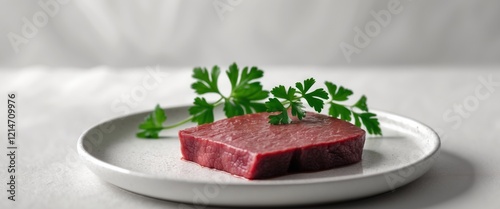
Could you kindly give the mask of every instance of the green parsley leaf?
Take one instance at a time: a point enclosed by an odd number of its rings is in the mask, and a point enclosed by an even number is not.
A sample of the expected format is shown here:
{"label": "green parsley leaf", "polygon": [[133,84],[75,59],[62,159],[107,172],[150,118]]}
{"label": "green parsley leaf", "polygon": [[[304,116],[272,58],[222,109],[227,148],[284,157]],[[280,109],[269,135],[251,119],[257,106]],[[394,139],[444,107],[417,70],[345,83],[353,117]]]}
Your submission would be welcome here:
{"label": "green parsley leaf", "polygon": [[293,100],[294,94],[296,90],[294,88],[290,87],[288,91],[289,92],[292,94],[290,96],[286,89],[283,85],[278,85],[280,86],[274,87],[271,91],[272,95],[273,95],[277,98],[292,100]]}
{"label": "green parsley leaf", "polygon": [[[301,97],[297,95],[297,88],[289,87],[287,91],[283,85],[279,85],[271,90],[271,94],[275,96],[276,98],[271,98],[265,103],[268,108],[267,112],[281,112],[277,115],[270,116],[270,124],[287,124],[291,123],[291,119],[288,115],[288,110],[290,107],[292,116],[296,116],[301,121],[305,116],[305,112],[304,107],[302,102],[300,101]],[[288,104],[288,107],[285,107],[277,98],[285,99],[283,103]],[[303,91],[306,88],[304,88],[301,87]],[[310,89],[310,87],[305,87]]]}
{"label": "green parsley leaf", "polygon": [[311,78],[304,80],[303,84],[299,82],[296,83],[296,86],[299,90],[302,96],[307,102],[310,106],[314,108],[316,112],[321,112],[324,106],[324,102],[323,99],[328,99],[328,93],[326,92],[321,88],[315,90],[309,93],[308,92],[310,89],[315,83],[315,79]]}
{"label": "green parsley leaf", "polygon": [[335,101],[345,101],[349,99],[347,98],[353,94],[353,92],[349,89],[347,89],[341,86],[338,88],[337,89],[337,85],[327,81],[325,84],[327,88],[332,100]]}
{"label": "green parsley leaf", "polygon": [[265,103],[268,112],[280,112],[280,114],[276,115],[270,115],[269,118],[269,122],[274,125],[283,124],[288,124],[292,121],[288,115],[287,110],[284,106],[278,99],[274,98],[270,98],[268,102]]}
{"label": "green parsley leaf", "polygon": [[249,84],[259,84],[259,85],[255,86],[251,86],[254,87],[261,86],[259,82],[255,82],[255,80],[263,77],[263,71],[259,69],[256,67],[252,67],[251,66],[250,71],[248,67],[244,68],[237,82],[235,84],[234,75],[230,75],[230,74],[234,74],[238,75],[239,71],[237,66],[235,63],[229,68],[231,69],[227,73],[233,88],[233,93],[235,94],[239,94],[243,93],[249,88],[250,88]]}
{"label": "green parsley leaf", "polygon": [[343,119],[341,120],[350,121],[351,119],[351,112],[349,109],[342,105],[331,102],[328,114],[333,117]]}
{"label": "green parsley leaf", "polygon": [[259,101],[267,98],[269,93],[268,91],[263,90],[263,87],[257,79],[263,78],[263,71],[255,67],[248,68],[248,67],[243,68],[240,75],[240,71],[236,63],[233,63],[226,72],[232,88],[229,97],[220,96],[224,99],[224,106],[223,110],[228,118],[240,115],[258,112],[262,112],[266,110],[265,105]]}
{"label": "green parsley leaf", "polygon": [[162,124],[167,118],[163,109],[158,105],[157,104],[154,110],[154,111],[147,115],[143,122],[139,124],[139,128],[141,131],[136,134],[137,137],[142,138],[157,138],[159,137],[159,133],[163,128]]}
{"label": "green parsley leaf", "polygon": [[195,90],[196,93],[201,95],[207,93],[219,93],[218,84],[218,78],[220,73],[220,69],[217,65],[212,68],[212,70],[210,74],[207,69],[198,67],[193,70],[193,75],[191,76],[197,80],[198,81],[191,85],[191,88]]}
{"label": "green parsley leaf", "polygon": [[299,100],[297,101],[292,101],[291,100],[290,105],[292,116],[297,116],[298,119],[301,120],[304,118],[306,113],[304,109],[303,103]]}
{"label": "green parsley leaf", "polygon": [[236,103],[230,100],[225,100],[224,107],[223,109],[226,114],[228,118],[231,117],[239,115],[243,115],[245,112],[244,107],[238,103]]}
{"label": "green parsley leaf", "polygon": [[304,79],[303,84],[299,82],[296,83],[296,87],[300,90],[299,91],[303,93],[303,94],[309,90],[315,83],[316,82],[314,78],[310,78],[305,80]]}
{"label": "green parsley leaf", "polygon": [[210,123],[214,121],[214,112],[213,114],[214,105],[207,102],[205,98],[197,97],[195,99],[191,108],[189,108],[189,114],[193,116],[192,121],[193,122],[197,122],[199,126],[200,124]]}
{"label": "green parsley leaf", "polygon": [[366,103],[367,99],[366,96],[363,95],[353,106],[358,108],[363,111],[369,111],[368,108],[367,104]]}
{"label": "green parsley leaf", "polygon": [[193,117],[193,121],[200,124],[213,122],[213,108],[222,104],[225,105],[223,109],[227,118],[231,117],[256,112],[262,112],[266,110],[264,103],[260,102],[268,97],[269,92],[264,90],[262,84],[257,80],[263,77],[263,71],[255,67],[245,67],[240,71],[240,70],[236,63],[231,64],[226,72],[228,78],[231,85],[231,90],[230,95],[226,96],[219,91],[218,82],[220,71],[219,66],[214,66],[210,72],[205,68],[195,68],[193,71],[193,77],[197,81],[191,85],[197,94],[202,95],[208,93],[214,93],[219,95],[220,99],[213,103],[207,102],[205,98],[200,97],[195,99],[194,106],[190,111],[190,113]]}
{"label": "green parsley leaf", "polygon": [[[367,105],[367,98],[363,95],[355,104],[351,106],[338,103],[339,102],[348,100],[353,93],[350,89],[345,88],[341,86],[340,87],[330,82],[325,82],[325,86],[326,85],[331,98],[331,100],[327,102],[330,106],[329,111],[329,115],[333,117],[339,118],[346,121],[350,121],[354,120],[354,125],[360,127],[365,126],[369,134],[382,135],[382,134],[376,114],[369,112],[369,109]],[[354,107],[362,111],[363,112],[354,112]]]}
{"label": "green parsley leaf", "polygon": [[232,63],[234,64],[231,64],[226,72],[226,73],[231,84],[231,88],[233,89],[235,88],[239,78],[239,69],[236,63]]}
{"label": "green parsley leaf", "polygon": [[366,128],[369,134],[382,135],[382,133],[378,119],[376,118],[376,114],[368,112],[364,113],[359,114],[359,118],[360,117],[363,124]]}
{"label": "green parsley leaf", "polygon": [[[285,86],[280,85],[276,87],[275,87],[271,90],[271,94],[273,94],[276,98],[280,98],[285,100],[284,103],[288,104],[288,107],[287,107],[283,109],[279,110],[283,116],[284,118],[285,114],[288,119],[287,120],[286,119],[280,120],[280,124],[287,124],[291,122],[291,121],[288,116],[288,112],[287,110],[289,107],[292,111],[292,115],[295,116],[301,120],[306,116],[305,112],[304,107],[300,101],[301,98],[296,95],[297,91],[298,90],[292,87],[288,87],[288,90],[285,89]],[[268,110],[268,112],[272,112],[274,111]]]}
{"label": "green parsley leaf", "polygon": [[[246,114],[250,113],[259,112],[265,112],[267,109],[264,103],[257,102],[252,100],[244,99],[235,99],[231,100],[227,100],[224,102],[229,102],[234,101],[234,103],[226,104],[225,104],[224,108],[226,108],[226,105],[237,105],[243,109],[243,112],[239,111],[234,114],[233,116]],[[228,117],[232,117],[232,116],[228,116],[228,114],[225,115]]]}
{"label": "green parsley leaf", "polygon": [[355,123],[354,122],[355,126],[360,127],[362,127],[362,125],[361,121],[359,117],[359,114],[358,114],[354,112],[353,113],[352,112],[353,116]]}

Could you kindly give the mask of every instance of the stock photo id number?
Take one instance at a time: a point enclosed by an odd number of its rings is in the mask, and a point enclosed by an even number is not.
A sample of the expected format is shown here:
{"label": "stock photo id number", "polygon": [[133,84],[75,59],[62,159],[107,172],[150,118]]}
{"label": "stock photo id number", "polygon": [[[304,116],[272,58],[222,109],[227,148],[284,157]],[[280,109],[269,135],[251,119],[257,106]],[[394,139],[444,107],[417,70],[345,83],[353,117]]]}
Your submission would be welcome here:
{"label": "stock photo id number", "polygon": [[6,149],[7,151],[6,156],[7,156],[6,160],[8,161],[7,165],[7,191],[8,195],[7,199],[12,201],[16,201],[16,187],[17,183],[16,174],[16,160],[17,152],[16,135],[17,131],[16,126],[16,93],[9,93],[7,100],[7,145]]}

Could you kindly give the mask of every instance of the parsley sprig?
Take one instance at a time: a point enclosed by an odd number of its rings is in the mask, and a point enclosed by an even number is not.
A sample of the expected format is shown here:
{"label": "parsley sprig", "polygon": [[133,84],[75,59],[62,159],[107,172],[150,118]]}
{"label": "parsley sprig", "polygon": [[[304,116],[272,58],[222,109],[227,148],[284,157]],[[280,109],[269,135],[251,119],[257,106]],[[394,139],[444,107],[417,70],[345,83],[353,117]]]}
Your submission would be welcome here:
{"label": "parsley sprig", "polygon": [[[204,68],[198,67],[194,69],[192,77],[196,80],[191,87],[199,96],[194,99],[193,106],[188,109],[190,117],[171,126],[164,126],[162,125],[167,119],[163,110],[158,105],[145,119],[139,126],[140,131],[136,135],[141,138],[157,138],[160,131],[166,129],[177,127],[191,121],[200,124],[210,123],[214,121],[214,109],[218,106],[223,105],[223,109],[227,118],[240,115],[258,112],[266,112],[266,105],[260,101],[268,98],[269,92],[263,89],[259,79],[263,77],[264,72],[256,67],[244,67],[241,71],[235,62],[225,71],[231,85],[231,90],[229,95],[224,95],[219,89],[218,82],[221,71],[218,66],[213,66],[211,70]],[[220,97],[214,102],[210,102],[205,98],[201,96],[207,94],[215,94]]]}
{"label": "parsley sprig", "polygon": [[296,117],[301,121],[305,116],[305,108],[301,100],[305,99],[310,107],[312,107],[317,113],[321,112],[325,104],[330,105],[328,112],[330,116],[350,122],[354,120],[354,124],[359,127],[364,126],[370,134],[381,135],[382,134],[376,114],[370,112],[366,103],[368,99],[364,95],[353,105],[342,104],[354,93],[351,90],[334,84],[330,82],[324,82],[328,92],[321,88],[310,91],[311,87],[316,83],[315,79],[310,78],[303,81],[303,83],[297,82],[294,87],[289,87],[288,90],[282,85],[273,88],[271,92],[274,98],[269,98],[266,104],[269,112],[278,112],[278,115],[269,115],[269,122],[276,125],[281,124],[288,124],[292,121],[288,113],[289,108],[292,116]]}
{"label": "parsley sprig", "polygon": [[146,117],[143,122],[139,124],[140,133],[139,131],[136,135],[136,136],[140,138],[159,138],[159,134],[162,130],[174,128],[186,123],[192,120],[192,116],[184,120],[172,125],[168,126],[163,126],[163,124],[167,119],[167,117],[163,109],[158,105],[156,105],[154,111],[149,114]]}
{"label": "parsley sprig", "polygon": [[205,68],[195,68],[193,76],[198,81],[191,85],[197,94],[202,95],[209,93],[215,93],[221,97],[214,103],[209,103],[204,97],[197,97],[194,102],[194,106],[189,109],[189,113],[193,116],[192,121],[201,124],[210,123],[214,121],[213,109],[217,106],[224,104],[223,110],[228,118],[240,115],[258,112],[262,112],[266,111],[265,105],[259,100],[267,99],[269,92],[264,90],[262,84],[257,80],[263,77],[263,71],[255,67],[244,67],[241,73],[236,63],[233,63],[226,72],[226,74],[230,82],[231,86],[230,94],[226,96],[221,93],[218,87],[218,78],[220,74],[220,70],[218,66],[214,66],[210,72]]}
{"label": "parsley sprig", "polygon": [[[319,112],[323,109],[324,103],[323,99],[328,99],[328,94],[321,88],[317,89],[313,91],[309,91],[316,81],[312,78],[306,79],[303,83],[297,82],[294,87],[289,87],[287,91],[283,85],[280,85],[272,89],[271,92],[276,98],[271,98],[265,103],[267,108],[267,112],[281,112],[277,115],[269,115],[270,123],[275,125],[280,124],[287,124],[291,123],[291,119],[288,114],[288,109],[291,109],[292,116],[296,116],[301,121],[305,116],[304,104],[300,100],[305,99],[309,105]],[[278,100],[282,99],[283,101]]]}
{"label": "parsley sprig", "polygon": [[[210,123],[214,121],[214,109],[218,106],[223,105],[223,111],[228,118],[240,115],[258,112],[274,112],[278,113],[269,116],[269,123],[276,125],[283,124],[290,124],[292,120],[288,113],[300,120],[307,116],[303,100],[318,113],[322,111],[325,105],[329,105],[328,112],[330,116],[354,123],[358,127],[364,126],[369,134],[383,135],[376,114],[370,112],[366,103],[368,99],[364,95],[353,105],[344,104],[353,93],[350,89],[338,86],[330,82],[325,82],[326,92],[323,88],[311,89],[317,80],[311,78],[295,83],[295,87],[287,87],[280,85],[271,90],[272,98],[268,98],[269,92],[265,90],[259,80],[263,76],[264,72],[256,67],[244,67],[241,71],[234,62],[225,73],[231,85],[231,91],[227,96],[220,92],[218,83],[221,72],[219,66],[213,66],[211,70],[199,67],[195,68],[192,76],[196,81],[190,86],[198,95],[193,102],[193,106],[188,109],[189,117],[175,124],[168,126],[163,125],[167,118],[165,112],[158,104],[153,111],[147,115],[143,122],[138,125],[140,130],[136,135],[140,138],[159,138],[159,133],[163,130],[177,127],[191,121],[200,124]],[[219,98],[214,102],[210,102],[203,96],[207,94],[216,94]],[[267,102],[263,103],[266,98]]]}
{"label": "parsley sprig", "polygon": [[338,86],[330,82],[325,82],[325,86],[326,86],[331,98],[330,100],[325,103],[330,104],[328,114],[333,117],[339,118],[346,121],[352,121],[354,118],[354,124],[359,127],[362,127],[362,125],[367,129],[368,133],[376,135],[382,135],[380,125],[375,113],[370,113],[367,104],[367,99],[365,95],[362,95],[354,105],[346,105],[341,103],[348,100],[351,95],[353,94],[352,90],[345,88],[342,86],[336,87]]}

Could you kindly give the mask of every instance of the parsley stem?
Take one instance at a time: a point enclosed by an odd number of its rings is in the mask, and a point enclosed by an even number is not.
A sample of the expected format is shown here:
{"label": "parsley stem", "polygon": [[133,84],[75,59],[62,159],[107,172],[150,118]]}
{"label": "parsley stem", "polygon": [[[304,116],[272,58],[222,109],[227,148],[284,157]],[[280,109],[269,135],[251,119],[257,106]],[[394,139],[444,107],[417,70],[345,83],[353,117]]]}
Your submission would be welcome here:
{"label": "parsley stem", "polygon": [[[162,127],[163,130],[168,129],[170,129],[178,127],[189,122],[191,122],[194,117],[195,116],[191,116],[175,124],[168,126],[166,126]],[[224,103],[222,101],[226,98],[222,97],[220,99],[213,103],[212,102],[213,107],[216,107]]]}
{"label": "parsley stem", "polygon": [[225,97],[221,95],[221,98],[212,104],[215,108],[216,107],[223,103],[223,102],[221,101],[226,100],[230,98],[225,98]]}
{"label": "parsley stem", "polygon": [[191,121],[193,118],[193,116],[191,116],[175,124],[168,126],[166,126],[162,127],[163,130],[168,129],[170,129],[178,127],[189,122],[191,122]]}

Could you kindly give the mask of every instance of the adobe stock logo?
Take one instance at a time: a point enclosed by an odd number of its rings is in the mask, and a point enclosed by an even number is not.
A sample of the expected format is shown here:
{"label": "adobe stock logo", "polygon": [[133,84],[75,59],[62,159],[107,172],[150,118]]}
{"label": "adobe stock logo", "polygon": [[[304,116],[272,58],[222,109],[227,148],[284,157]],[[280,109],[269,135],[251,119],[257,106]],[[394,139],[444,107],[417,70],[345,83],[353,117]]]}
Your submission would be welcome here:
{"label": "adobe stock logo", "polygon": [[443,114],[443,119],[445,122],[452,123],[452,128],[457,129],[461,126],[462,120],[470,117],[472,113],[476,111],[480,106],[480,102],[486,100],[495,92],[496,88],[500,86],[500,82],[493,80],[493,75],[490,75],[486,78],[482,76],[478,77],[479,84],[475,87],[474,91],[474,95],[467,96],[463,101],[459,103],[455,103],[452,108],[447,109]]}
{"label": "adobe stock logo", "polygon": [[351,57],[354,53],[356,54],[360,54],[361,50],[369,46],[373,38],[379,36],[382,31],[382,29],[387,27],[391,23],[393,15],[398,14],[402,12],[404,8],[399,0],[390,0],[387,5],[387,9],[383,9],[377,12],[371,9],[370,13],[373,19],[365,24],[364,28],[354,27],[353,30],[355,33],[353,40],[354,45],[344,42],[340,43],[339,47],[348,63],[352,61]]}
{"label": "adobe stock logo", "polygon": [[225,175],[223,176],[217,176],[210,182],[204,185],[203,188],[199,187],[194,187],[192,190],[193,193],[191,205],[182,204],[182,203],[178,205],[177,209],[203,209],[210,205],[211,201],[212,200],[220,195],[221,190],[225,189],[228,185],[230,181],[230,177]]}
{"label": "adobe stock logo", "polygon": [[147,73],[142,79],[140,83],[136,85],[128,92],[122,93],[120,98],[113,99],[111,106],[111,110],[116,113],[126,114],[130,113],[132,109],[136,108],[142,102],[143,102],[150,93],[151,92],[159,88],[161,83],[167,78],[169,74],[161,71],[158,65],[154,68],[148,66],[146,69]]}
{"label": "adobe stock logo", "polygon": [[54,17],[59,14],[61,5],[67,4],[70,0],[49,0],[47,1],[41,0],[37,2],[41,9],[33,14],[32,18],[22,17],[22,23],[21,30],[19,34],[12,32],[7,33],[7,37],[12,47],[16,54],[20,51],[19,46],[26,44],[38,34],[39,30],[47,25],[49,21],[49,17]]}
{"label": "adobe stock logo", "polygon": [[214,0],[212,3],[215,11],[217,14],[221,22],[225,21],[225,17],[228,12],[232,12],[235,8],[243,2],[243,0]]}

